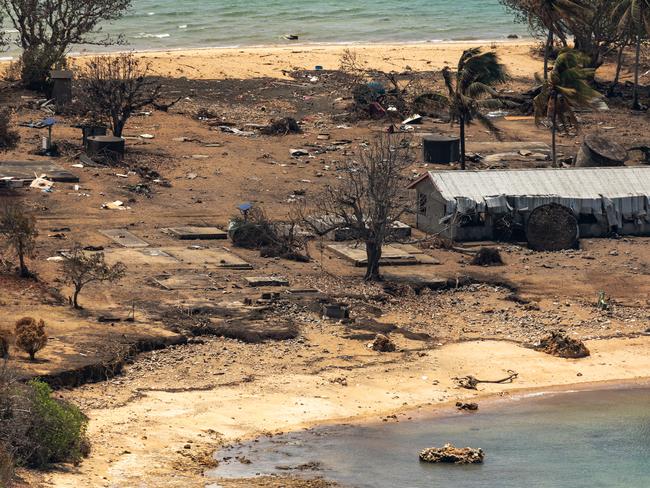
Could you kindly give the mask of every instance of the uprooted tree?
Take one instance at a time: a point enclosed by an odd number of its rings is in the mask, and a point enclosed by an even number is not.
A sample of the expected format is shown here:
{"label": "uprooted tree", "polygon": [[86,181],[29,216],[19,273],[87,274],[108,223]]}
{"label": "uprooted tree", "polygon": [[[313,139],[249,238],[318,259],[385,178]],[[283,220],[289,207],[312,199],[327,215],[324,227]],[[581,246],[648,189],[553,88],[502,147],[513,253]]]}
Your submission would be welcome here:
{"label": "uprooted tree", "polygon": [[5,243],[19,260],[19,272],[21,277],[28,277],[32,275],[26,266],[25,257],[32,257],[34,253],[36,238],[38,234],[36,227],[36,221],[33,215],[27,211],[25,207],[20,203],[10,203],[6,204],[0,216],[0,235],[5,238]]}
{"label": "uprooted tree", "polygon": [[406,183],[404,172],[411,160],[410,141],[397,134],[386,133],[379,136],[365,148],[361,146],[357,160],[348,161],[338,168],[340,179],[332,185],[327,186],[321,195],[315,199],[303,220],[310,229],[320,236],[337,229],[349,229],[358,240],[365,243],[367,258],[366,281],[377,281],[381,279],[380,266],[383,245],[390,234],[393,224],[409,209],[404,199],[404,190]]}
{"label": "uprooted tree", "polygon": [[270,220],[262,207],[252,207],[245,215],[232,217],[230,223],[229,236],[235,246],[250,249],[259,249],[262,257],[277,257],[300,262],[307,262],[311,259],[302,252],[306,249],[307,237],[300,230],[300,212],[296,209],[292,209],[287,220],[279,221]]}
{"label": "uprooted tree", "polygon": [[56,67],[63,67],[66,63],[66,56],[71,46],[81,44],[110,45],[118,40],[101,34],[100,24],[105,21],[111,21],[120,18],[131,5],[132,0],[0,0],[0,7],[10,19],[12,25],[18,32],[18,44],[23,50],[21,57],[21,76],[23,84],[30,89],[46,90],[50,70]]}
{"label": "uprooted tree", "polygon": [[110,126],[114,136],[121,137],[124,128],[129,118],[137,111],[159,99],[161,92],[161,84],[152,75],[150,62],[138,58],[132,53],[124,53],[114,56],[98,56],[90,59],[80,71],[80,78],[82,89],[82,102],[85,109],[96,118],[105,120]]}
{"label": "uprooted tree", "polygon": [[73,286],[73,295],[70,299],[71,305],[76,309],[80,309],[78,301],[78,295],[86,285],[95,282],[116,282],[122,279],[126,273],[126,268],[124,264],[119,262],[111,266],[106,263],[104,253],[100,252],[96,252],[92,253],[84,251],[79,245],[75,245],[69,252],[65,253],[62,268],[63,277],[65,282]]}

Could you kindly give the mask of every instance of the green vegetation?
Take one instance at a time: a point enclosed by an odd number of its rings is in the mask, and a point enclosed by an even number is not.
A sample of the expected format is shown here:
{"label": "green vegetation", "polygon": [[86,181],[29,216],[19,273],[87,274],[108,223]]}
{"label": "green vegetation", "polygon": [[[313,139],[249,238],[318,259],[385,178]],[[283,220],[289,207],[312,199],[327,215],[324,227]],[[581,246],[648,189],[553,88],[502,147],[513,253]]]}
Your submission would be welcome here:
{"label": "green vegetation", "polygon": [[51,463],[62,462],[79,462],[89,451],[86,433],[88,419],[77,407],[65,401],[54,398],[50,387],[41,381],[21,382],[5,363],[0,369],[0,478],[1,486],[8,486],[14,464],[31,468],[42,468]]}
{"label": "green vegetation", "polygon": [[85,436],[88,419],[77,407],[69,403],[52,398],[52,390],[47,384],[37,381],[33,381],[28,384],[32,391],[32,414],[34,421],[30,433],[34,441],[34,449],[27,461],[30,466],[40,467],[55,462],[79,462],[87,449]]}
{"label": "green vegetation", "polygon": [[558,128],[561,124],[566,131],[570,127],[577,127],[578,123],[574,110],[578,108],[589,106],[595,99],[601,96],[598,92],[591,88],[588,81],[593,78],[594,70],[584,68],[577,53],[572,51],[568,51],[561,54],[557,59],[549,79],[544,82],[540,93],[534,100],[536,124],[540,125],[544,119],[549,119],[551,123],[552,141],[552,153],[553,167],[557,167],[556,138]]}
{"label": "green vegetation", "polygon": [[508,75],[505,66],[499,62],[498,56],[493,52],[481,53],[480,48],[475,48],[464,51],[459,61],[455,79],[450,69],[446,67],[442,72],[448,95],[438,94],[429,95],[430,102],[448,108],[452,122],[458,122],[460,128],[461,150],[461,169],[466,169],[466,143],[465,130],[466,126],[477,120],[492,133],[499,137],[499,129],[481,112],[481,108],[499,108],[503,106],[493,86],[506,82]]}

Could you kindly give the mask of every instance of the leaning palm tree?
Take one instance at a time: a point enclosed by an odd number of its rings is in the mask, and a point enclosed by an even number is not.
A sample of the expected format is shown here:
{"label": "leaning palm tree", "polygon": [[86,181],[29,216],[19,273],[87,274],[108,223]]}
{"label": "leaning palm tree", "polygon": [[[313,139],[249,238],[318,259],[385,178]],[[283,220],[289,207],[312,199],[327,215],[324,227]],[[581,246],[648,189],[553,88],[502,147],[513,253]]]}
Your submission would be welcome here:
{"label": "leaning palm tree", "polygon": [[464,51],[459,61],[455,79],[449,67],[444,68],[442,74],[449,95],[436,93],[429,96],[430,101],[449,110],[452,124],[458,122],[460,129],[461,155],[461,169],[466,169],[466,143],[465,130],[474,120],[478,120],[492,133],[499,137],[499,129],[481,112],[481,108],[502,107],[504,103],[497,101],[498,95],[493,87],[504,82],[508,79],[507,68],[499,62],[499,58],[495,52],[481,53],[480,48],[474,48]]}
{"label": "leaning palm tree", "polygon": [[574,51],[566,51],[558,56],[553,69],[548,80],[543,83],[540,94],[534,99],[535,119],[537,125],[541,125],[543,120],[551,120],[552,144],[552,155],[553,167],[557,167],[556,135],[560,124],[567,132],[570,127],[578,128],[578,122],[574,111],[578,108],[589,107],[601,94],[589,86],[588,80],[593,78],[595,70],[584,68],[579,55]]}
{"label": "leaning palm tree", "polygon": [[613,14],[620,17],[618,26],[620,31],[627,34],[635,43],[636,49],[633,97],[632,110],[640,110],[639,95],[639,80],[640,58],[642,42],[650,36],[650,0],[618,0]]}

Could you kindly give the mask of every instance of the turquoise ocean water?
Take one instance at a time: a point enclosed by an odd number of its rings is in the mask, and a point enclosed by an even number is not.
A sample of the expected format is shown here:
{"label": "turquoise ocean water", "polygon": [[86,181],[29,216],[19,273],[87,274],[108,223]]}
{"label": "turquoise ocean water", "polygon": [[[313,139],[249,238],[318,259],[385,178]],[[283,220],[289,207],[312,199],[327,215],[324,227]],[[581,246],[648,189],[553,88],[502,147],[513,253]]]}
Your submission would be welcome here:
{"label": "turquoise ocean water", "polygon": [[135,0],[132,9],[124,18],[104,28],[107,32],[123,34],[131,48],[160,50],[193,47],[216,47],[285,44],[290,43],[281,37],[285,34],[297,34],[299,43],[423,42],[447,40],[504,39],[510,34],[527,35],[525,27],[514,23],[512,18],[496,0],[210,0]]}

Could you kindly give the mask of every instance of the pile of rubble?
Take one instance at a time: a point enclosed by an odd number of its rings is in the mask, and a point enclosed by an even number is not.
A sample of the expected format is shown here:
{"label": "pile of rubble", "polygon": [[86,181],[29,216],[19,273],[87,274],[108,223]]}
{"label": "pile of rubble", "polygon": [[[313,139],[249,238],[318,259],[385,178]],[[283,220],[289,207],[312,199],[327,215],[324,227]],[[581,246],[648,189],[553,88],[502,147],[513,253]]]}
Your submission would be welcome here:
{"label": "pile of rubble", "polygon": [[590,355],[590,351],[582,341],[570,337],[559,332],[552,332],[550,335],[542,339],[535,347],[535,349],[557,357],[574,359],[587,357]]}

